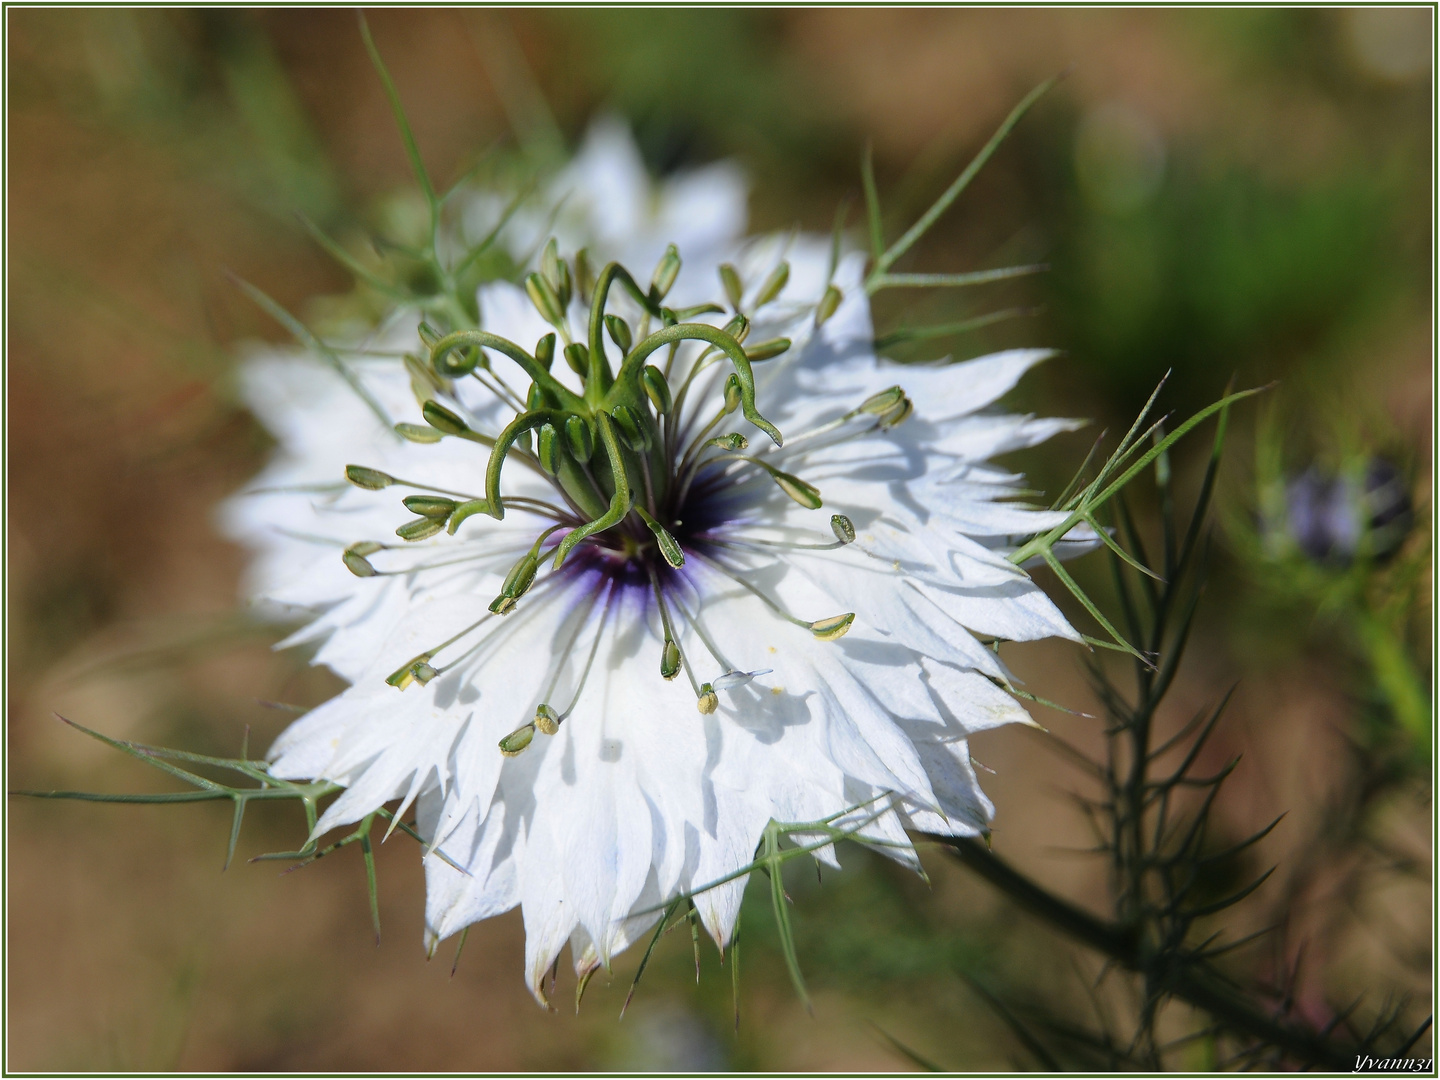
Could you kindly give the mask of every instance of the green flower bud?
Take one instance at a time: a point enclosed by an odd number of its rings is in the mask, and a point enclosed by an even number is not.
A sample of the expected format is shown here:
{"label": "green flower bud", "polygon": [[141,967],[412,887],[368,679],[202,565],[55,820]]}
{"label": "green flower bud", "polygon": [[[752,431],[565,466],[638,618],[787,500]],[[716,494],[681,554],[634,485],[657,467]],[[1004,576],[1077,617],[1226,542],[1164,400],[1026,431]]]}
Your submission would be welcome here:
{"label": "green flower bud", "polygon": [[630,406],[622,404],[612,409],[610,414],[615,421],[621,442],[633,451],[642,452],[648,449],[650,444],[650,434],[648,426]]}
{"label": "green flower bud", "polygon": [[629,353],[633,339],[631,329],[625,320],[616,315],[606,314],[604,318],[605,325],[610,337],[623,354]]}
{"label": "green flower bud", "polygon": [[581,463],[588,463],[594,452],[594,438],[588,424],[580,416],[569,416],[565,422],[565,432],[566,442],[572,456]]}
{"label": "green flower bud", "polygon": [[443,437],[443,433],[434,428],[405,422],[395,424],[395,431],[410,442],[429,444],[438,443]]}
{"label": "green flower bud", "polygon": [[343,551],[342,560],[351,573],[358,577],[364,578],[376,575],[377,571],[369,561],[353,547]]}
{"label": "green flower bud", "polygon": [[402,500],[405,507],[413,513],[429,517],[439,518],[443,521],[448,519],[458,505],[455,500],[439,496],[425,495],[411,495]]}
{"label": "green flower bud", "polygon": [[525,288],[533,304],[542,317],[552,325],[559,326],[564,323],[564,309],[553,286],[540,273],[532,273],[526,277]]}
{"label": "green flower bud", "polygon": [[737,313],[723,328],[724,332],[728,334],[738,342],[743,342],[748,334],[750,327],[749,320],[742,314]]}
{"label": "green flower bud", "polygon": [[726,380],[724,387],[724,406],[726,414],[732,413],[741,405],[742,394],[738,376],[732,373]]}
{"label": "green flower bud", "polygon": [[837,539],[844,544],[852,543],[856,537],[854,526],[850,519],[844,515],[837,514],[832,516],[831,521],[832,530]]}
{"label": "green flower bud", "polygon": [[647,365],[642,372],[642,381],[645,391],[658,415],[665,415],[670,411],[672,404],[670,389],[662,371],[654,365]]}
{"label": "green flower bud", "polygon": [[845,635],[853,623],[855,616],[853,612],[811,622],[809,629],[816,638],[823,641],[834,641]]}
{"label": "green flower bud", "polygon": [[516,757],[527,748],[533,739],[537,726],[532,722],[524,725],[508,734],[498,742],[499,748],[506,757]]}
{"label": "green flower bud", "polygon": [[670,244],[656,267],[651,283],[650,293],[657,301],[664,298],[673,286],[681,267],[681,260],[678,250],[674,244]]}
{"label": "green flower bud", "polygon": [[905,397],[903,389],[897,385],[886,390],[876,393],[865,400],[859,407],[859,411],[870,414],[879,415],[889,412],[901,403]]}
{"label": "green flower bud", "polygon": [[741,280],[735,269],[731,264],[726,263],[719,266],[719,274],[723,287],[732,309],[738,312],[740,308],[743,296],[743,288]]}
{"label": "green flower bud", "polygon": [[782,261],[763,283],[753,306],[758,309],[777,297],[783,290],[788,282],[790,271],[789,262]]}
{"label": "green flower bud", "polygon": [[551,369],[556,349],[556,335],[552,332],[539,339],[535,348],[535,358],[541,367],[547,371]]}
{"label": "green flower bud", "polygon": [[542,703],[537,708],[534,724],[543,734],[552,736],[558,732],[561,719],[549,705]]}
{"label": "green flower bud", "polygon": [[586,345],[576,342],[565,346],[564,355],[568,364],[574,372],[583,378],[588,375],[589,359],[589,351]]}
{"label": "green flower bud", "polygon": [[560,460],[559,456],[561,449],[559,436],[556,428],[547,422],[540,427],[537,443],[539,461],[541,466],[549,475],[554,476],[558,473],[560,466]]}
{"label": "green flower bud", "polygon": [[718,697],[711,684],[707,682],[701,685],[699,697],[697,701],[697,707],[700,713],[706,715],[712,714],[717,710],[719,702]]}
{"label": "green flower bud", "polygon": [[672,680],[680,673],[682,666],[681,654],[678,646],[674,641],[667,638],[663,646],[660,670],[662,677],[667,681]]}
{"label": "green flower bud", "polygon": [[815,324],[817,328],[823,325],[834,313],[843,299],[843,292],[833,284],[828,286],[817,306],[815,316]]}
{"label": "green flower bud", "polygon": [[757,344],[745,349],[746,356],[753,363],[769,360],[782,354],[790,348],[791,340],[784,338],[778,338]]}
{"label": "green flower bud", "polygon": [[490,510],[488,502],[483,499],[473,499],[460,504],[455,509],[450,518],[450,522],[447,530],[450,535],[454,535],[460,524],[470,516],[479,513],[489,514]]}
{"label": "green flower bud", "polygon": [[460,416],[444,406],[431,399],[422,406],[422,414],[425,420],[433,427],[447,435],[462,435],[470,433],[468,426]]}
{"label": "green flower bud", "polygon": [[433,536],[445,528],[445,518],[422,516],[411,521],[395,529],[396,534],[408,542],[417,542]]}
{"label": "green flower bud", "polygon": [[381,490],[395,483],[395,479],[384,472],[356,465],[347,465],[345,471],[346,479],[355,486],[368,490]]}

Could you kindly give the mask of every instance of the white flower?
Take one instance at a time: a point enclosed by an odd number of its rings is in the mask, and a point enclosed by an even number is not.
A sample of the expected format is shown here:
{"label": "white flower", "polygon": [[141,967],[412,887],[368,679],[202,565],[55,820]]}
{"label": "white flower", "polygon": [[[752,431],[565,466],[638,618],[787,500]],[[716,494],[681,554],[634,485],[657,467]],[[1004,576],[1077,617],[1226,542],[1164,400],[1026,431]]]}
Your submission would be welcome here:
{"label": "white flower", "polygon": [[[608,334],[609,369],[594,363],[583,382],[557,350],[549,380],[531,354],[550,329],[522,288],[499,283],[480,290],[486,332],[510,340],[474,372],[476,335],[431,344],[431,377],[379,359],[351,362],[378,411],[324,364],[296,356],[251,365],[248,396],[282,445],[276,463],[226,511],[229,529],[261,550],[252,582],[257,597],[314,615],[290,641],[321,640],[318,657],[354,685],[293,724],[269,751],[276,777],[332,780],[347,788],[323,814],[315,834],[362,819],[391,799],[415,807],[427,854],[427,945],[518,904],[525,914],[527,983],[543,1003],[543,980],[567,941],[582,977],[636,940],[671,897],[692,893],[704,926],[723,948],[734,928],[745,878],[705,887],[749,864],[767,822],[811,822],[844,813],[856,835],[913,864],[905,829],[968,836],[985,831],[994,808],[977,785],[966,747],[970,733],[1029,717],[1001,687],[1010,677],[987,639],[1079,638],[1040,590],[1004,556],[1022,539],[1064,520],[1015,501],[1022,479],[988,459],[1042,441],[1072,422],[1004,414],[992,406],[1046,351],[1020,349],[949,366],[898,366],[876,358],[859,256],[830,265],[829,243],[806,237],[757,242],[735,253],[748,336],[724,313],[687,316],[665,341],[657,306],[612,289],[606,311],[623,315],[638,346],[625,361]],[[523,424],[531,447],[492,455],[491,446],[522,409],[505,387],[539,407]],[[562,337],[597,346],[578,296],[561,322]],[[428,443],[396,438],[378,414],[431,431]],[[724,323],[763,359],[751,365]]]}

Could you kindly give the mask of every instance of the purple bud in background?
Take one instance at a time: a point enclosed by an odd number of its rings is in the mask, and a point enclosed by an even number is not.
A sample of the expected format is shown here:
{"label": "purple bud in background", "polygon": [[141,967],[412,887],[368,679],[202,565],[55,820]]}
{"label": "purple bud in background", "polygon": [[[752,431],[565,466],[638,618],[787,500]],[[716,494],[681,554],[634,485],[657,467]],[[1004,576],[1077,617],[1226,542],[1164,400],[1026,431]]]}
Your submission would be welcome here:
{"label": "purple bud in background", "polygon": [[1382,561],[1400,548],[1413,523],[1413,509],[1403,476],[1394,464],[1377,456],[1367,462],[1363,478],[1330,476],[1313,466],[1286,486],[1289,533],[1304,553],[1316,561],[1348,565],[1362,550],[1372,558]]}

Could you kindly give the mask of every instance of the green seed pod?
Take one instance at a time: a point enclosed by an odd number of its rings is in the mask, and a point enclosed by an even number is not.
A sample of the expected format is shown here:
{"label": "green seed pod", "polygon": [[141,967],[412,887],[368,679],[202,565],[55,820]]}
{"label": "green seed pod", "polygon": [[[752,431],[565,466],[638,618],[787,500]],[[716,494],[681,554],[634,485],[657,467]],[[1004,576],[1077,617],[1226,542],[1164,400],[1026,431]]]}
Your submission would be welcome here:
{"label": "green seed pod", "polygon": [[741,405],[742,393],[738,376],[732,373],[726,380],[724,387],[724,407],[727,415],[734,412]]}
{"label": "green seed pod", "polygon": [[750,327],[749,320],[743,315],[737,313],[723,328],[724,332],[728,334],[738,342],[743,342],[748,334]]}
{"label": "green seed pod", "polygon": [[353,485],[368,490],[380,490],[390,486],[396,481],[393,477],[380,471],[356,465],[347,465],[345,469],[346,479]]}
{"label": "green seed pod", "polygon": [[526,277],[525,288],[533,304],[542,317],[552,325],[558,326],[564,323],[564,309],[555,290],[549,282],[539,273],[532,273]]}
{"label": "green seed pod", "polygon": [[664,298],[673,286],[681,267],[681,260],[678,250],[674,244],[670,244],[656,267],[651,283],[651,294],[657,301]]}
{"label": "green seed pod", "polygon": [[719,274],[723,287],[732,309],[738,313],[743,297],[743,286],[739,276],[732,264],[724,263],[719,268]]}
{"label": "green seed pod", "polygon": [[836,514],[831,517],[831,526],[835,536],[841,543],[846,544],[854,542],[856,535],[853,524],[847,516]]}
{"label": "green seed pod", "polygon": [[426,402],[422,407],[422,414],[424,418],[431,426],[448,435],[462,435],[470,433],[468,426],[459,415],[435,401],[431,400]]}
{"label": "green seed pod", "polygon": [[445,528],[445,519],[423,516],[411,521],[395,529],[396,534],[408,542],[415,542],[429,538]]}
{"label": "green seed pod", "polygon": [[647,450],[650,444],[650,435],[648,427],[637,413],[630,406],[622,404],[616,406],[610,414],[615,421],[621,441],[630,449],[638,453]]}
{"label": "green seed pod", "polygon": [[588,375],[589,359],[589,351],[586,345],[576,342],[565,346],[564,355],[568,364],[574,372],[584,378]]}
{"label": "green seed pod", "polygon": [[439,442],[443,437],[443,433],[431,427],[405,422],[395,424],[396,432],[409,441],[424,444],[431,444]]}
{"label": "green seed pod", "polygon": [[886,390],[876,393],[865,400],[859,407],[859,411],[870,414],[879,415],[889,412],[901,403],[905,397],[903,389],[899,386],[894,386]]}
{"label": "green seed pod", "polygon": [[555,476],[559,472],[561,447],[558,432],[553,425],[547,423],[540,426],[537,442],[537,455],[541,466],[550,476]]}
{"label": "green seed pod", "polygon": [[377,572],[371,563],[361,554],[352,548],[344,551],[342,555],[342,560],[351,573],[358,577],[364,578],[376,575]]}
{"label": "green seed pod", "polygon": [[429,517],[439,518],[443,521],[448,519],[455,510],[458,504],[455,500],[439,496],[425,495],[411,495],[402,500],[405,507],[413,513]]}
{"label": "green seed pod", "polygon": [[455,534],[460,524],[470,516],[479,513],[489,514],[490,510],[488,502],[483,499],[475,499],[459,504],[451,516],[447,532],[451,535]]}
{"label": "green seed pod", "polygon": [[782,261],[765,281],[756,297],[754,307],[758,309],[777,297],[783,290],[788,283],[790,272],[789,262]]}
{"label": "green seed pod", "polygon": [[828,286],[817,306],[815,316],[815,324],[817,328],[823,325],[834,313],[843,299],[843,292],[833,284]]}
{"label": "green seed pod", "polygon": [[669,412],[673,403],[669,387],[662,371],[654,365],[647,365],[642,372],[642,381],[645,391],[658,415],[664,415]]}
{"label": "green seed pod", "polygon": [[810,624],[810,630],[817,639],[824,641],[834,641],[845,635],[853,623],[855,616],[854,612],[815,621]]}
{"label": "green seed pod", "polygon": [[549,705],[542,703],[537,708],[534,724],[543,734],[552,736],[558,732],[561,719]]}
{"label": "green seed pod", "polygon": [[537,726],[533,723],[527,723],[499,740],[499,748],[506,757],[516,757],[527,748],[533,739]]}
{"label": "green seed pod", "polygon": [[712,684],[707,682],[701,685],[699,697],[697,701],[697,707],[700,713],[706,715],[713,714],[718,708],[718,696],[714,690]]}
{"label": "green seed pod", "polygon": [[672,640],[666,639],[662,652],[660,671],[663,678],[668,681],[674,679],[680,672],[682,668],[681,654],[678,645]]}
{"label": "green seed pod", "polygon": [[629,354],[633,338],[631,329],[626,321],[618,316],[607,314],[603,318],[610,337],[623,354]]}
{"label": "green seed pod", "polygon": [[791,340],[784,338],[776,338],[745,349],[746,356],[752,363],[756,363],[774,358],[786,352],[791,347]]}
{"label": "green seed pod", "polygon": [[588,463],[594,452],[594,440],[592,432],[586,422],[580,416],[569,416],[565,422],[565,435],[568,448],[572,456],[580,463]]}
{"label": "green seed pod", "polygon": [[556,335],[552,332],[539,339],[535,348],[535,358],[541,367],[549,371],[553,363],[556,349]]}
{"label": "green seed pod", "polygon": [[575,284],[582,303],[589,305],[595,281],[593,270],[589,262],[588,249],[582,248],[576,254],[574,259],[575,267]]}

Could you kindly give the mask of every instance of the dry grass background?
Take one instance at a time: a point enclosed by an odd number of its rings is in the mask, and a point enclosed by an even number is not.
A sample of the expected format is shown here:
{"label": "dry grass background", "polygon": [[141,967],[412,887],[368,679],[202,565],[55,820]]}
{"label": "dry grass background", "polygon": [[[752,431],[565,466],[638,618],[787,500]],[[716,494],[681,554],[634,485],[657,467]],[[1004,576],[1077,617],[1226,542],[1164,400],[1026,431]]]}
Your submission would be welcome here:
{"label": "dry grass background", "polygon": [[[225,282],[228,267],[292,306],[346,285],[287,215],[295,205],[340,222],[406,183],[405,162],[349,12],[92,12],[8,9],[8,767],[11,786],[140,790],[155,779],[53,721],[54,711],[117,735],[234,753],[248,724],[252,746],[263,747],[288,719],[256,699],[319,703],[338,686],[234,615],[243,554],[215,536],[211,510],[266,460],[268,439],[235,401],[226,376],[236,341],[277,335]],[[221,875],[225,821],[218,809],[105,807],[10,800],[7,822],[7,1056],[10,1069],[272,1070],[333,1069],[491,1070],[672,1067],[869,1070],[907,1068],[869,1024],[966,1068],[1006,1068],[1016,1051],[977,999],[927,980],[910,987],[818,976],[816,1018],[799,1009],[773,956],[751,953],[739,1036],[728,1033],[728,981],[709,956],[704,986],[686,989],[687,948],[671,941],[623,1025],[614,1020],[638,956],[623,957],[612,980],[597,979],[581,1015],[540,1013],[521,985],[522,930],[517,912],[476,927],[453,979],[446,951],[427,965],[419,945],[423,884],[411,842],[397,836],[379,854],[384,944],[371,942],[360,860],[340,857],[288,876],[242,862]],[[1069,152],[1064,120],[1113,99],[1139,103],[1168,144],[1210,146],[1213,161],[1285,180],[1357,151],[1356,120],[1310,83],[1292,84],[1249,56],[1234,25],[1201,11],[774,11],[727,29],[762,57],[794,119],[791,128],[759,126],[763,110],[739,98],[734,117],[701,130],[693,153],[740,152],[757,176],[756,223],[822,225],[854,180],[854,150],[872,136],[883,177],[898,183],[917,156],[937,172],[960,158],[1030,84],[1069,66],[1060,104],[1016,152],[1022,160]],[[372,21],[434,173],[445,178],[506,127],[476,41],[506,18],[568,133],[605,102],[628,108],[645,54],[620,47],[644,31],[642,15],[381,10]],[[1246,683],[1214,754],[1247,751],[1225,812],[1236,831],[1292,810],[1268,857],[1302,846],[1338,773],[1350,703],[1346,682],[1300,650]],[[998,808],[996,848],[1058,889],[1099,902],[1105,868],[1054,849],[1088,842],[1063,793],[1077,783],[1026,731],[999,731],[976,741]],[[1366,334],[1328,345],[1330,371],[1362,370],[1367,402],[1429,461],[1429,309],[1422,301],[1385,308]],[[1428,996],[1428,952],[1407,976],[1366,929],[1377,917],[1423,929],[1430,917],[1428,885],[1414,881],[1335,916],[1320,891],[1311,920],[1348,919],[1309,990],[1317,1002],[1338,977],[1362,985],[1378,972]],[[1069,953],[937,857],[931,889],[895,883],[936,918],[1000,934],[1016,967],[1068,978]],[[927,256],[948,267],[974,264],[1024,229],[1030,173],[1001,159]],[[1207,622],[1165,722],[1174,725],[1248,670],[1220,614]],[[1072,649],[1040,644],[1009,656],[1040,694],[1085,708],[1089,696]],[[1103,391],[1074,372],[1049,374],[1026,402],[1103,415]],[[241,854],[294,845],[302,828],[298,812],[253,813]],[[1423,796],[1394,808],[1396,840],[1428,859],[1428,802]],[[1316,61],[1345,66],[1342,14],[1312,32],[1338,44]],[[1043,721],[1082,743],[1094,734],[1078,719],[1048,712]],[[1417,138],[1414,114],[1397,105],[1396,139]],[[1056,322],[1025,327],[1025,340],[1055,341]],[[786,161],[816,131],[815,157]],[[281,91],[245,83],[270,71]],[[694,88],[720,77],[697,64]],[[844,932],[865,934],[863,909]]]}

